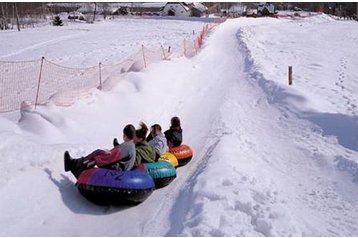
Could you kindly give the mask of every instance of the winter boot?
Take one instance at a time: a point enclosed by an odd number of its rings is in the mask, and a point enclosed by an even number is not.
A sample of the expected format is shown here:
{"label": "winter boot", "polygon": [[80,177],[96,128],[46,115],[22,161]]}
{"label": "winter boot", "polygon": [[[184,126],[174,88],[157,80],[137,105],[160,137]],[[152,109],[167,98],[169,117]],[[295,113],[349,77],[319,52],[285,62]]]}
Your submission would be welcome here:
{"label": "winter boot", "polygon": [[114,138],[113,143],[114,148],[115,147],[119,145],[117,138]]}
{"label": "winter boot", "polygon": [[68,151],[66,151],[64,155],[64,167],[66,172],[69,171],[71,171],[73,175],[77,178],[79,177],[79,175],[88,167],[83,163],[84,159],[84,158],[77,159],[73,159],[70,155]]}
{"label": "winter boot", "polygon": [[73,167],[73,160],[70,155],[68,151],[65,151],[64,156],[64,168],[66,172],[70,171]]}

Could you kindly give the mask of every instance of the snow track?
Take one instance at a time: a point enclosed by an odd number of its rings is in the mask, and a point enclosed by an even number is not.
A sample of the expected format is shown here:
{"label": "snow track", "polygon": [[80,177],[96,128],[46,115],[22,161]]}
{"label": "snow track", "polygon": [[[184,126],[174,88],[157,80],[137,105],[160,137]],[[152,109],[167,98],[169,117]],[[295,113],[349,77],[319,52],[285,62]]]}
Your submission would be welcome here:
{"label": "snow track", "polygon": [[[357,215],[357,203],[351,199],[358,194],[355,183],[339,179],[342,175],[336,168],[337,155],[345,152],[344,148],[332,150],[326,149],[334,147],[335,141],[321,136],[319,129],[309,121],[300,118],[300,113],[288,107],[290,100],[304,101],[303,99],[277,84],[266,79],[257,69],[250,52],[243,41],[239,30],[236,36],[239,51],[232,50],[224,53],[242,57],[232,66],[237,66],[236,78],[230,78],[223,102],[219,110],[217,119],[210,130],[217,132],[208,134],[210,139],[204,149],[203,165],[189,181],[187,186],[180,196],[171,214],[179,214],[180,221],[175,223],[166,235],[173,236],[180,234],[186,236],[308,236],[325,235],[334,236],[342,234],[356,235],[358,230],[354,226]],[[192,204],[183,210],[186,204]],[[227,39],[234,36],[225,35]],[[221,155],[226,155],[224,160]]]}

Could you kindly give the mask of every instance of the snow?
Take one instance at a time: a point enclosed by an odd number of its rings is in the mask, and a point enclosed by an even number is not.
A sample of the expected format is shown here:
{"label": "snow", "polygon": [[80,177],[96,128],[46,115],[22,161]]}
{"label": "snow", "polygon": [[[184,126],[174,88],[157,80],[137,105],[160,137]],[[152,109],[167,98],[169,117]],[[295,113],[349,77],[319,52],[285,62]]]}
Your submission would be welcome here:
{"label": "snow", "polygon": [[184,38],[193,38],[193,32],[199,32],[205,24],[199,21],[193,21],[187,24],[183,24],[183,22],[178,20],[166,20],[158,22],[156,19],[149,19],[145,20],[133,18],[126,18],[120,17],[110,21],[100,21],[95,24],[89,24],[78,22],[73,23],[69,21],[65,27],[56,27],[50,26],[32,29],[25,29],[20,32],[2,32],[0,38],[3,45],[0,55],[0,60],[5,61],[18,61],[39,59],[43,56],[50,61],[69,67],[88,67],[96,65],[100,62],[104,64],[112,64],[122,62],[131,55],[141,50],[141,44],[148,48],[159,48],[162,44],[166,49],[169,45],[175,51],[182,48],[182,43]]}
{"label": "snow", "polygon": [[[70,107],[58,107],[51,104],[0,115],[0,165],[4,168],[0,178],[0,225],[0,235],[5,236],[272,236],[358,236],[358,186],[358,151],[357,96],[358,30],[356,21],[336,21],[325,15],[299,19],[245,18],[231,19],[215,28],[207,39],[201,52],[191,59],[177,58],[154,64],[142,71],[127,73],[110,92],[94,89],[91,97],[80,100]],[[122,127],[130,122],[136,125],[142,120],[149,125],[159,123],[166,129],[173,115],[181,117],[184,131],[184,142],[192,147],[195,156],[191,162],[177,171],[177,178],[168,186],[155,191],[145,202],[133,207],[98,206],[89,202],[79,194],[74,185],[75,177],[63,171],[63,152],[68,149],[73,156],[80,156],[99,148],[110,148],[113,137],[121,138]],[[19,34],[12,32],[0,32],[0,39],[8,46],[0,53],[1,60],[13,60],[38,58],[45,53],[58,63],[90,66],[101,60],[115,61],[136,50],[130,45],[146,36],[148,46],[164,42],[180,45],[178,37],[186,34],[182,27],[189,31],[202,28],[202,22],[137,19],[122,19],[86,25],[69,25],[62,28],[47,27],[25,31]],[[118,23],[123,23],[119,35],[126,32],[122,46],[114,40],[111,29]],[[53,38],[47,35],[69,36],[70,31],[74,41],[59,40],[56,46],[46,43]],[[293,65],[293,86],[287,86],[287,68]],[[139,33],[134,27],[146,29],[146,33]],[[25,34],[27,41],[20,40]]]}

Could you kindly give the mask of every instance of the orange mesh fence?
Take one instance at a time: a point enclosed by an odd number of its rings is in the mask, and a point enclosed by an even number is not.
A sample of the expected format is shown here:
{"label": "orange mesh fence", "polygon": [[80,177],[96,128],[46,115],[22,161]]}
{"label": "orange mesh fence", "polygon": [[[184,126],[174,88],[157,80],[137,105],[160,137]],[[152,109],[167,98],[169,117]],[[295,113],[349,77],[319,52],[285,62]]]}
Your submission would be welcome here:
{"label": "orange mesh fence", "polygon": [[193,39],[193,43],[184,40],[183,44],[184,46],[184,56],[189,57],[189,58],[195,56],[200,50],[203,46],[204,40],[208,35],[212,29],[216,26],[220,24],[219,22],[217,23],[210,23],[205,25],[202,30],[199,34],[197,38],[194,41]]}
{"label": "orange mesh fence", "polygon": [[20,108],[20,104],[24,101],[26,101],[33,106],[35,103],[37,89],[40,69],[41,60],[37,60],[35,61],[4,62],[0,62],[0,112],[4,112],[16,110]]}
{"label": "orange mesh fence", "polygon": [[38,95],[38,99],[37,104],[42,104],[47,103],[50,101],[57,105],[61,105],[65,106],[70,105],[77,99],[88,94],[92,88],[100,87],[99,66],[97,66],[86,68],[71,68],[62,66],[46,60],[44,60],[41,77]]}
{"label": "orange mesh fence", "polygon": [[0,61],[0,112],[14,111],[20,109],[22,101],[26,101],[30,105],[34,105],[45,104],[51,102],[60,106],[68,106],[73,104],[77,99],[91,94],[95,88],[102,90],[110,90],[115,86],[122,75],[128,72],[138,72],[155,62],[172,58],[184,56],[189,58],[195,56],[203,46],[203,42],[212,28],[224,21],[220,18],[217,22],[205,25],[197,38],[184,38],[182,47],[161,46],[156,49],[149,49],[142,45],[141,49],[122,62],[115,64],[99,64],[95,66],[86,68],[75,68],[65,67],[49,61],[44,58],[40,60],[29,61],[9,62]]}

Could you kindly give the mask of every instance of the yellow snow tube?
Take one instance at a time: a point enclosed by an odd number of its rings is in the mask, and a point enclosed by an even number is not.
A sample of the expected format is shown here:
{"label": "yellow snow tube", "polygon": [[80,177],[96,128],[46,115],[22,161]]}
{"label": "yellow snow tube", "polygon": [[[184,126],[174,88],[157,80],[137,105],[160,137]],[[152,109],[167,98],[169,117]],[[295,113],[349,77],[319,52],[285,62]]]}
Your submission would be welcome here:
{"label": "yellow snow tube", "polygon": [[167,153],[162,154],[159,159],[159,160],[163,160],[169,162],[173,167],[177,167],[178,165],[178,161],[174,154],[173,154],[169,152],[165,152]]}

